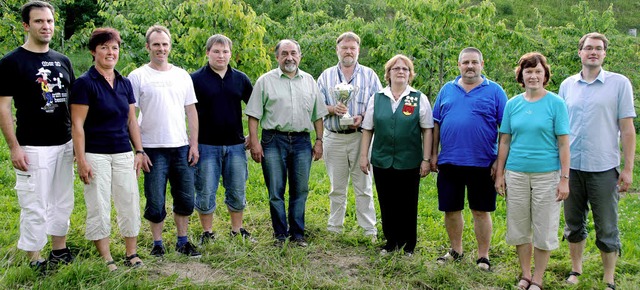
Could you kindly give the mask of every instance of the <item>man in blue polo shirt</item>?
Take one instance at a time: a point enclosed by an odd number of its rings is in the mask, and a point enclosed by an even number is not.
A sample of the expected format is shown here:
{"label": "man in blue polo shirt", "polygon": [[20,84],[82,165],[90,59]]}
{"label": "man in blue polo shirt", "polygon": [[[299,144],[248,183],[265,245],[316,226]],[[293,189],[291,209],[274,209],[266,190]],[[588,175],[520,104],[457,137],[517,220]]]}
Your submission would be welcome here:
{"label": "man in blue polo shirt", "polygon": [[[578,277],[582,272],[582,259],[587,237],[587,216],[591,207],[596,234],[596,245],[600,251],[604,270],[603,279],[609,289],[615,290],[614,276],[617,257],[621,247],[618,225],[618,208],[619,192],[626,192],[632,183],[636,140],[633,119],[636,115],[633,102],[633,90],[629,79],[620,74],[606,71],[602,68],[608,45],[607,37],[599,33],[588,33],[579,40],[578,51],[582,64],[581,72],[564,80],[559,89],[559,94],[566,102],[569,114],[570,130],[570,146],[571,156],[569,180],[570,194],[564,205],[565,228],[564,237],[568,240],[572,265],[567,282],[571,284],[578,284]],[[620,142],[624,153],[624,167],[620,171]]]}
{"label": "man in blue polo shirt", "polygon": [[249,78],[242,72],[230,67],[229,63],[231,55],[232,41],[224,35],[217,34],[210,37],[206,43],[207,64],[191,75],[198,102],[196,106],[199,122],[204,125],[199,130],[199,144],[200,160],[196,167],[195,182],[195,207],[198,212],[203,229],[201,240],[203,244],[213,239],[214,235],[212,229],[213,214],[216,204],[216,192],[222,175],[225,191],[225,203],[229,212],[231,221],[231,237],[237,236],[254,241],[249,232],[242,227],[243,213],[246,203],[245,189],[248,176],[247,161],[242,121],[242,102],[247,103],[251,95],[253,88]]}
{"label": "man in blue polo shirt", "polygon": [[435,123],[431,161],[432,171],[439,172],[437,181],[439,205],[439,209],[445,212],[445,224],[452,248],[443,256],[437,259],[440,264],[452,260],[459,261],[463,256],[462,240],[463,222],[462,211],[464,207],[465,186],[470,209],[473,215],[475,233],[478,244],[478,253],[477,266],[484,270],[490,270],[489,249],[492,232],[492,222],[490,212],[495,211],[497,194],[493,185],[493,179],[497,154],[497,135],[507,97],[501,86],[481,74],[484,64],[481,52],[477,48],[469,47],[462,50],[458,59],[458,66],[461,75],[441,88],[434,105],[433,116]]}

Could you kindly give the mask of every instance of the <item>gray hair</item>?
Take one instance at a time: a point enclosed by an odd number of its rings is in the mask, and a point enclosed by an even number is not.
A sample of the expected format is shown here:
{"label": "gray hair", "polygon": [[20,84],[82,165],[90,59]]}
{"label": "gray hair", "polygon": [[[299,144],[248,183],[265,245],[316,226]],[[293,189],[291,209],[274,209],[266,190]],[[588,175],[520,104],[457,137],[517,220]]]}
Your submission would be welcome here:
{"label": "gray hair", "polygon": [[298,42],[292,39],[282,39],[284,40],[280,40],[275,47],[275,49],[274,51],[277,58],[278,55],[280,46],[284,43],[289,42],[294,43],[296,46],[299,54],[301,54],[300,46]]}

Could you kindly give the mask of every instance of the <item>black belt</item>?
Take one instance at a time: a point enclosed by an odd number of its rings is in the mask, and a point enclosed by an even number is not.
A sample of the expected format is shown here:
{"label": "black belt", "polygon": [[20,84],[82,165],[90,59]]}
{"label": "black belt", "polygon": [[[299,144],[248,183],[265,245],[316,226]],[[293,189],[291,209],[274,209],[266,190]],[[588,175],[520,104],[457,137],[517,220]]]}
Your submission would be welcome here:
{"label": "black belt", "polygon": [[274,130],[263,130],[263,132],[266,132],[274,134],[290,136],[305,136],[310,134],[307,132],[289,132]]}
{"label": "black belt", "polygon": [[329,131],[333,133],[340,134],[351,134],[357,132],[362,132],[362,128],[358,128],[356,129],[350,129],[338,131],[330,130]]}

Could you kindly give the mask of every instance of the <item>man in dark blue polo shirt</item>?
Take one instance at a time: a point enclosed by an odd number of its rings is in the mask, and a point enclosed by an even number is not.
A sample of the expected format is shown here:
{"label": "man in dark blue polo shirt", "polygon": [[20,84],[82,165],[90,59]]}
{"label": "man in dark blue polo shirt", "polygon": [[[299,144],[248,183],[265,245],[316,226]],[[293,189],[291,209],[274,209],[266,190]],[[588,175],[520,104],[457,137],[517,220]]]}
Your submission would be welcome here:
{"label": "man in dark blue polo shirt", "polygon": [[217,34],[210,37],[206,43],[207,64],[191,75],[198,103],[196,107],[201,125],[199,133],[199,143],[200,161],[197,165],[195,181],[196,196],[195,205],[198,212],[203,229],[201,244],[214,239],[212,228],[213,213],[216,205],[216,192],[222,175],[225,191],[225,203],[230,213],[232,237],[239,235],[244,239],[255,241],[242,226],[243,218],[243,211],[246,205],[246,197],[245,192],[248,175],[242,120],[242,102],[247,103],[253,90],[252,84],[246,74],[230,67],[229,63],[231,55],[232,41],[224,35]]}

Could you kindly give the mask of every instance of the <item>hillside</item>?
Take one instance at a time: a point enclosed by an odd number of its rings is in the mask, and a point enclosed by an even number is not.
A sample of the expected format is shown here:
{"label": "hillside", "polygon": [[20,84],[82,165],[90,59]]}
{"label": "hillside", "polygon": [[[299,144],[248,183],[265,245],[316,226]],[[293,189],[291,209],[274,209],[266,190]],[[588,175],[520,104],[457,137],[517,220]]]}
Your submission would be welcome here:
{"label": "hillside", "polygon": [[[571,7],[576,5],[579,1],[567,1],[545,0],[536,1],[508,0],[493,0],[496,10],[497,18],[506,20],[505,23],[512,28],[521,19],[526,26],[531,27],[537,24],[535,9],[537,8],[540,14],[543,18],[543,24],[549,26],[560,26],[572,21]],[[640,1],[618,0],[610,0],[606,1],[594,0],[586,1],[590,9],[596,10],[600,12],[607,10],[610,5],[613,5],[613,12],[617,23],[616,27],[620,32],[625,33],[632,28],[640,29],[640,18],[636,17],[640,9]],[[476,4],[483,1],[471,1]]]}

